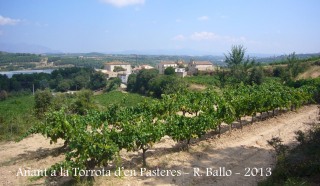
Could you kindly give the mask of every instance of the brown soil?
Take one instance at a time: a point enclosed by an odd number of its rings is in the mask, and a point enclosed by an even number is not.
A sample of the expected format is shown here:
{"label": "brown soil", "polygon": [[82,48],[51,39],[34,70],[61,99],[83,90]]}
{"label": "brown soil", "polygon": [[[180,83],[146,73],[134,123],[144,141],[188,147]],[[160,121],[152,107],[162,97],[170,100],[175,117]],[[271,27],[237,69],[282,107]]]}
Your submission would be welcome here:
{"label": "brown soil", "polygon": [[302,79],[315,78],[320,77],[320,66],[311,66],[307,71],[301,74],[299,74],[298,79]]}
{"label": "brown soil", "polygon": [[195,83],[189,85],[189,87],[190,90],[205,90],[207,87],[205,85],[197,84],[193,84]]}
{"label": "brown soil", "polygon": [[[267,168],[274,167],[275,163],[275,155],[274,151],[266,142],[273,137],[280,137],[285,144],[292,146],[296,144],[295,136],[294,132],[298,130],[304,131],[311,128],[311,124],[316,122],[319,110],[316,105],[312,105],[302,107],[296,112],[288,112],[266,120],[245,125],[242,130],[235,124],[231,134],[228,131],[227,127],[224,127],[224,132],[219,139],[214,131],[209,133],[199,140],[194,140],[188,150],[182,150],[184,146],[175,142],[166,136],[150,150],[147,153],[148,170],[177,170],[181,172],[181,176],[140,176],[141,160],[141,152],[121,152],[122,161],[120,166],[124,166],[124,170],[136,172],[137,176],[127,176],[117,177],[113,176],[101,177],[96,177],[95,185],[202,185],[256,185],[258,181],[263,180],[268,172]],[[60,141],[56,144],[50,145],[49,140],[39,135],[33,135],[18,143],[12,142],[4,143],[0,144],[0,185],[45,185],[46,181],[44,178],[34,182],[29,181],[31,177],[17,176],[17,172],[20,168],[24,170],[44,169],[59,161],[63,160],[64,156],[60,152],[64,142]],[[213,170],[223,169],[232,171],[232,176],[222,176],[223,172],[220,172],[221,176],[207,176],[206,170],[211,168]],[[244,176],[249,168],[254,172],[258,169],[258,175]],[[114,168],[110,174],[114,175]],[[199,175],[195,174],[199,169]]]}

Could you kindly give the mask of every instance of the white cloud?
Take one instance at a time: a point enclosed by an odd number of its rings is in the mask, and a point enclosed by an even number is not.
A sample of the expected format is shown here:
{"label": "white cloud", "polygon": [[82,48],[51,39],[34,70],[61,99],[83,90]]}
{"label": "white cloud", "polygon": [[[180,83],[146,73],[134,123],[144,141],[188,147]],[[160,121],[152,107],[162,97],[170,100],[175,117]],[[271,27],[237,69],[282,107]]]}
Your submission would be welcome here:
{"label": "white cloud", "polygon": [[195,32],[190,36],[192,40],[198,40],[196,41],[205,40],[212,40],[219,39],[220,37],[220,36],[212,32],[208,32],[204,31],[202,32]]}
{"label": "white cloud", "polygon": [[0,25],[14,25],[20,22],[20,20],[18,19],[11,19],[13,18],[4,17],[0,15]]}
{"label": "white cloud", "polygon": [[110,4],[117,7],[123,7],[131,5],[140,4],[144,4],[145,2],[145,0],[99,0],[102,2]]}
{"label": "white cloud", "polygon": [[214,41],[218,41],[232,43],[241,43],[250,42],[243,36],[239,37],[227,36],[219,35],[212,32],[208,32],[204,31],[202,32],[195,32],[192,34],[190,36],[191,39],[197,41],[209,41],[207,40]]}
{"label": "white cloud", "polygon": [[181,35],[178,35],[172,38],[172,40],[177,41],[182,41],[186,40],[186,37],[184,35],[180,34]]}
{"label": "white cloud", "polygon": [[197,18],[199,19],[197,20],[201,21],[205,21],[209,20],[209,17],[207,16],[202,16]]}

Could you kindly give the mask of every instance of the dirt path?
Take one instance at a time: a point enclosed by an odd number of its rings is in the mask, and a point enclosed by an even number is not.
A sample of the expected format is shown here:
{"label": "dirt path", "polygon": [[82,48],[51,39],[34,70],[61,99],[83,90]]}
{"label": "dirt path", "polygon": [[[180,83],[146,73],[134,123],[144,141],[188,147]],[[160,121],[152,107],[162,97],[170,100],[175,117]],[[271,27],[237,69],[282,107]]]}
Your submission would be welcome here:
{"label": "dirt path", "polygon": [[[273,149],[267,145],[267,141],[274,137],[279,137],[283,140],[285,144],[292,145],[296,144],[295,136],[294,132],[298,130],[308,130],[317,118],[318,110],[316,105],[302,107],[296,112],[289,112],[261,122],[256,122],[252,125],[244,126],[243,130],[238,129],[234,129],[230,135],[227,131],[219,138],[214,135],[208,135],[201,140],[194,142],[189,149],[189,151],[181,151],[179,145],[172,141],[169,137],[165,137],[150,150],[147,154],[148,170],[168,170],[163,172],[170,174],[174,169],[180,176],[145,176],[149,172],[144,172],[142,177],[140,172],[141,162],[141,153],[133,153],[121,152],[123,168],[131,173],[136,173],[136,176],[124,176],[120,178],[112,176],[102,177],[96,177],[95,185],[202,185],[256,185],[257,181],[264,179],[265,175],[271,173],[268,168],[272,168],[275,163],[275,155]],[[49,141],[38,135],[34,135],[18,143],[13,142],[0,144],[0,185],[31,185],[38,184],[42,185],[46,182],[44,179],[34,182],[30,182],[28,177],[16,176],[17,172],[20,168],[28,170],[49,168],[50,165],[63,159],[63,156],[58,154],[59,148],[63,145],[62,141],[54,145],[50,145]],[[249,176],[244,176],[250,167]],[[211,176],[211,173],[216,173],[221,176]],[[253,176],[257,171],[257,176]],[[232,174],[227,177],[226,174]]]}

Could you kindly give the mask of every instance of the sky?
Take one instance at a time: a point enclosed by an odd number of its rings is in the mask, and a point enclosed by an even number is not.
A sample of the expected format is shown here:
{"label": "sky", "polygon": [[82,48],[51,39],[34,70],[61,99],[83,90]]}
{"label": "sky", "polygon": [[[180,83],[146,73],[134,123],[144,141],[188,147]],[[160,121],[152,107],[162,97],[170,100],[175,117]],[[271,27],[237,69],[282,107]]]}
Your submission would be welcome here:
{"label": "sky", "polygon": [[86,52],[120,53],[124,51],[152,51],[156,53],[167,51],[198,51],[203,54],[221,54],[229,52],[232,45],[243,45],[249,53],[275,54],[302,53],[313,53],[320,52],[320,0],[314,0],[174,0],[0,0],[0,43],[11,44],[25,44],[45,46],[51,49],[69,53]]}

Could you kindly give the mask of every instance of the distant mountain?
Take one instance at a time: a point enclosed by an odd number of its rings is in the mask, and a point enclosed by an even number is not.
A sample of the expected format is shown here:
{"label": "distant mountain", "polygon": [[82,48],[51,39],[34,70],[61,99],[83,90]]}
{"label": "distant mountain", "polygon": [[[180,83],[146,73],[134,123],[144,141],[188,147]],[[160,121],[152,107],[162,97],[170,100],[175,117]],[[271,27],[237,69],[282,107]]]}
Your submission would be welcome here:
{"label": "distant mountain", "polygon": [[51,49],[47,47],[39,45],[35,45],[23,43],[7,44],[9,43],[0,43],[0,51],[3,51],[13,53],[32,53],[36,54],[53,53],[61,53],[60,51]]}

